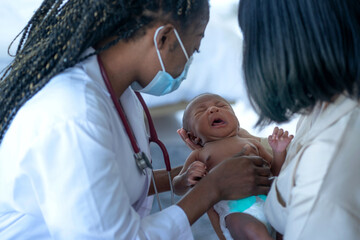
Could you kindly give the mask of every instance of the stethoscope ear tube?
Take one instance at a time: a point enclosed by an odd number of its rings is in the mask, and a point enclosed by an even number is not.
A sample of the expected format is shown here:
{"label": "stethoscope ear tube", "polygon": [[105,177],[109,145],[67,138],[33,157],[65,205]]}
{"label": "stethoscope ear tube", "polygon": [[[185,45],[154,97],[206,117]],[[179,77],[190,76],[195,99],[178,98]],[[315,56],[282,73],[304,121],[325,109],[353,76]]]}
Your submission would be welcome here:
{"label": "stethoscope ear tube", "polygon": [[153,169],[152,171],[151,177],[152,181],[154,190],[157,200],[159,209],[161,212],[162,208],[161,202],[160,200],[158,191],[156,185],[154,175]]}
{"label": "stethoscope ear tube", "polygon": [[140,93],[135,91],[135,93],[138,98],[140,102],[143,107],[149,126],[150,136],[149,141],[152,142],[156,143],[160,148],[163,154],[166,169],[169,173],[171,170],[171,166],[169,156],[166,148],[164,144],[159,139],[156,132],[155,127],[153,122],[148,108],[147,107],[145,102]]}
{"label": "stethoscope ear tube", "polygon": [[[151,163],[144,152],[140,151],[140,149],[137,144],[134,134],[132,132],[121,105],[116,97],[106,73],[99,55],[98,54],[97,58],[101,74],[117,111],[126,131],[134,151],[134,157],[139,170],[146,174],[146,168],[150,167],[149,168],[153,170],[152,164]],[[158,145],[163,153],[164,160],[168,174],[171,193],[171,203],[174,204],[174,195],[171,176],[171,166],[167,150],[165,146],[158,138],[152,119],[149,111],[144,100],[139,92],[135,92],[135,93],[141,104],[143,108],[147,118],[149,126],[150,132],[150,136],[149,141],[154,142]],[[160,211],[162,209],[154,177],[154,173],[152,170],[152,179],[153,185],[158,202]]]}
{"label": "stethoscope ear tube", "polygon": [[[171,165],[168,152],[164,144],[163,143],[158,137],[149,111],[144,100],[139,92],[135,92],[135,93],[143,107],[146,116],[148,121],[150,132],[150,136],[149,141],[152,142],[156,143],[160,148],[163,154],[164,161],[166,168],[169,180],[170,189],[171,195],[171,204],[174,204],[174,194],[171,176]],[[155,185],[154,181],[153,183],[155,187]],[[159,198],[158,201],[160,203]]]}

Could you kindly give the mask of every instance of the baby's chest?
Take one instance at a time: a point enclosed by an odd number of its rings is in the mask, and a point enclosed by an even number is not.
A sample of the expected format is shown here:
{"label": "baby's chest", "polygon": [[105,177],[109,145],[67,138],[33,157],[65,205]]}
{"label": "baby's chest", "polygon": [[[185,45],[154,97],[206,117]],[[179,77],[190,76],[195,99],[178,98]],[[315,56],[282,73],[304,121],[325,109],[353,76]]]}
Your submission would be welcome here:
{"label": "baby's chest", "polygon": [[246,141],[233,140],[231,141],[222,141],[215,144],[209,145],[202,151],[200,157],[205,164],[206,164],[209,169],[209,170],[218,164],[222,161],[231,157],[243,151],[244,151],[243,155],[257,155],[259,154],[256,146],[250,142]]}

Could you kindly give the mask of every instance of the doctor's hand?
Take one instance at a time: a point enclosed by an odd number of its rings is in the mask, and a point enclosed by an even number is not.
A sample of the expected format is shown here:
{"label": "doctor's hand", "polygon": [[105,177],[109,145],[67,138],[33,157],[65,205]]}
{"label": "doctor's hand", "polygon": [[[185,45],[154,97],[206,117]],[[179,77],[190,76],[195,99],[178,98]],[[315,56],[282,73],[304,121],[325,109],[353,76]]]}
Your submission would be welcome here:
{"label": "doctor's hand", "polygon": [[216,183],[213,187],[219,191],[219,199],[224,200],[237,199],[255,195],[267,194],[270,189],[270,186],[272,182],[269,178],[271,174],[269,164],[262,158],[258,156],[244,156],[242,152],[224,161],[214,168],[208,175],[215,178]]}
{"label": "doctor's hand", "polygon": [[253,195],[268,194],[272,180],[269,180],[270,172],[269,164],[259,156],[245,156],[243,151],[238,154],[222,162],[214,168],[200,181],[177,203],[182,208],[188,217],[190,224],[194,223],[198,218],[202,216],[208,209],[221,200],[226,200],[244,198]]}

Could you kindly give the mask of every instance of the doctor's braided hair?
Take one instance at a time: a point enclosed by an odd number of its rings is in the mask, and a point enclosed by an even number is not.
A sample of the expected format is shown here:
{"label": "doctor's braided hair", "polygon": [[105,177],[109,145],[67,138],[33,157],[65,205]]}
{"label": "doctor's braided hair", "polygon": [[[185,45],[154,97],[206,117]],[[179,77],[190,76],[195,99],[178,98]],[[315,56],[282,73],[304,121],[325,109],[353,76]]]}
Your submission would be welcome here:
{"label": "doctor's braided hair", "polygon": [[[158,21],[169,22],[184,30],[209,8],[208,0],[67,0],[45,0],[36,11],[21,33],[20,41],[14,59],[8,67],[2,71],[0,78],[0,143],[12,120],[21,106],[45,86],[52,77],[77,63],[114,45],[120,40],[129,41],[145,33],[145,29]],[[83,51],[108,37],[116,37],[112,41],[88,56],[82,56]]]}

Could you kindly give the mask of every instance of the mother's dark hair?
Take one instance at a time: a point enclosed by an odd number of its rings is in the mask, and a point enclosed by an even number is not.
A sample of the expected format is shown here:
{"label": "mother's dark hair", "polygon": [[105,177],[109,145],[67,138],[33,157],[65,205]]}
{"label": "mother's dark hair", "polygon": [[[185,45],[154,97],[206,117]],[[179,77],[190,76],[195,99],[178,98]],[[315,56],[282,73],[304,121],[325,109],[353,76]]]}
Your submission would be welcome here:
{"label": "mother's dark hair", "polygon": [[306,111],[311,111],[318,102],[332,102],[335,96],[345,93],[355,99],[359,99],[360,71],[360,0],[240,0],[238,19],[244,38],[244,48],[243,67],[248,94],[253,105],[260,115],[257,125],[263,125],[273,121],[281,123],[287,121],[296,113],[302,113]]}

